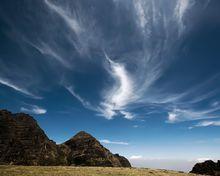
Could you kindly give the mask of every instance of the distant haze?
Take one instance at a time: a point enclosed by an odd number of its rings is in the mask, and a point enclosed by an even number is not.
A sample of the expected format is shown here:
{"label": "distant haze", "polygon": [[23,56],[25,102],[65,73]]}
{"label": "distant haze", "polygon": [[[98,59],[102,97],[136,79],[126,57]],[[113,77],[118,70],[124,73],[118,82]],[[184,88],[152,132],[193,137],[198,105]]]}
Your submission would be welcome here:
{"label": "distant haze", "polygon": [[173,159],[140,159],[136,160],[130,160],[131,163],[133,167],[153,168],[158,169],[163,169],[172,170],[188,172],[191,171],[192,167],[199,161],[192,161]]}

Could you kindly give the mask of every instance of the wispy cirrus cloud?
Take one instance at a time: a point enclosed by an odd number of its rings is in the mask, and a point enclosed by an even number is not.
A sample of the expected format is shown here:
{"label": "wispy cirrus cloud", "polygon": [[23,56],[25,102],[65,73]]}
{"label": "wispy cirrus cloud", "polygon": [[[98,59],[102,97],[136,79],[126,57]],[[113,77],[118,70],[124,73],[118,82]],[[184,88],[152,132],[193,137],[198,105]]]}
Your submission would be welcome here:
{"label": "wispy cirrus cloud", "polygon": [[194,4],[194,0],[178,0],[176,4],[175,11],[175,15],[177,19],[177,21],[179,24],[180,28],[180,32],[182,32],[184,29],[184,25],[183,18],[187,10]]}
{"label": "wispy cirrus cloud", "polygon": [[[180,34],[174,32],[170,29],[175,29],[175,25],[179,25],[179,24],[187,10],[192,7],[191,0],[184,1],[176,1],[176,8],[173,10],[174,16],[164,12],[165,13],[160,12],[160,8],[162,7],[162,2],[155,5],[155,1],[147,1],[139,0],[137,1],[132,1],[134,13],[138,20],[136,22],[138,27],[143,33],[143,43],[142,50],[133,52],[135,53],[133,57],[128,55],[127,58],[116,61],[112,59],[105,53],[105,58],[108,62],[107,71],[114,80],[114,84],[109,86],[104,89],[103,99],[95,109],[98,113],[98,114],[103,116],[107,119],[111,119],[117,115],[121,115],[127,119],[132,119],[136,116],[130,110],[128,106],[134,104],[150,104],[154,103],[159,104],[172,104],[176,101],[185,96],[185,94],[170,94],[163,98],[163,94],[153,95],[149,90],[161,76],[168,65],[169,67],[170,59],[164,60],[162,56],[166,55],[175,41],[175,37]],[[54,4],[50,1],[46,1],[47,5],[54,11],[60,15],[64,20],[71,28],[74,33],[78,33],[73,25],[77,20],[81,30],[79,33],[84,32],[82,20],[76,18],[71,13],[65,12],[59,6]],[[128,71],[126,67],[132,59],[138,62],[137,69],[132,72]],[[110,52],[114,50],[114,46],[109,47],[109,55],[114,54]],[[176,20],[179,22],[171,24],[171,22]],[[71,19],[74,19],[74,23],[71,22]],[[157,38],[157,36],[165,35],[164,36]],[[155,30],[155,28],[160,29],[162,30]],[[78,37],[79,39],[81,34],[80,33]],[[83,101],[81,101],[84,105]]]}
{"label": "wispy cirrus cloud", "polygon": [[23,94],[28,96],[29,97],[36,99],[42,99],[42,97],[35,95],[27,90],[27,89],[24,88],[16,85],[12,82],[6,79],[0,78],[0,84],[4,85],[13,89],[14,90],[19,92]]}
{"label": "wispy cirrus cloud", "polygon": [[30,41],[26,40],[26,42],[37,50],[43,55],[52,57],[54,59],[61,64],[66,68],[72,68],[72,66],[68,61],[67,59],[63,59],[65,58],[61,55],[60,55],[59,51],[59,47],[55,47],[51,44],[46,43],[43,41],[42,40],[39,44],[35,44]]}
{"label": "wispy cirrus cloud", "polygon": [[74,91],[74,90],[73,86],[64,86],[78,101],[82,103],[82,105],[86,108],[97,112],[98,114],[97,115],[103,116],[107,119],[111,119],[116,115],[122,115],[125,119],[129,119],[130,120],[134,118],[134,114],[131,113],[125,110],[123,110],[127,104],[131,101],[133,95],[132,90],[132,82],[126,71],[124,66],[115,62],[114,62],[106,55],[109,66],[108,71],[114,79],[115,79],[116,83],[110,90],[105,91],[104,97],[104,101],[99,104],[99,105],[95,106],[91,105],[91,103],[87,101]]}
{"label": "wispy cirrus cloud", "polygon": [[90,46],[91,48],[90,42],[98,44],[99,39],[99,35],[98,28],[96,25],[95,19],[87,15],[89,14],[85,14],[81,7],[76,5],[78,4],[76,2],[75,5],[74,10],[69,8],[69,6],[64,4],[54,3],[54,1],[48,0],[44,0],[45,3],[50,10],[55,13],[60,17],[62,18],[65,23],[69,28],[71,32],[70,32],[64,35],[67,39],[73,46],[77,52],[81,55],[86,55],[88,56]]}
{"label": "wispy cirrus cloud", "polygon": [[20,109],[23,113],[24,112],[32,114],[37,114],[38,115],[47,113],[47,110],[43,108],[36,105],[34,105],[26,104],[25,107],[21,107]]}
{"label": "wispy cirrus cloud", "polygon": [[72,17],[74,16],[70,16],[72,15],[67,13],[70,11],[66,10],[63,9],[57,5],[53,4],[55,3],[50,1],[50,0],[46,0],[44,1],[47,6],[52,10],[58,14],[59,14],[70,28],[77,34],[79,34],[82,30],[82,28],[77,20]]}
{"label": "wispy cirrus cloud", "polygon": [[[156,5],[153,1],[146,2],[141,0],[133,1],[133,9],[138,18],[137,25],[143,32],[143,37],[147,40],[143,41],[143,50],[137,52],[139,56],[135,58],[139,64],[136,73],[130,73],[126,68],[126,64],[134,58],[127,58],[128,60],[121,62],[117,62],[110,58],[105,53],[105,59],[108,60],[108,72],[114,80],[114,85],[111,85],[104,90],[103,100],[96,107],[92,106],[89,102],[83,99],[81,95],[77,94],[69,86],[67,90],[82,103],[85,108],[98,112],[98,115],[102,115],[107,119],[111,119],[118,114],[129,120],[135,118],[135,114],[133,114],[127,106],[133,103],[152,103],[152,100],[144,98],[148,95],[148,90],[161,75],[166,67],[160,55],[162,54],[164,50],[168,50],[172,42],[168,40],[168,28],[173,25],[168,25],[169,19],[170,17],[166,14],[161,15],[158,9],[160,8],[160,3]],[[90,40],[97,44],[97,41],[101,41],[96,32],[99,26],[94,27],[94,23],[95,19],[84,14],[82,9],[80,8],[72,10],[65,4],[61,4],[58,2],[54,2],[49,0],[45,0],[44,2],[47,8],[59,16],[69,28],[71,33],[68,34],[71,42],[77,51],[82,54],[85,54],[90,46]],[[71,65],[64,55],[59,50],[59,46],[55,47],[51,44],[41,41],[39,45],[34,45],[42,54],[49,55],[68,68]],[[184,12],[188,7],[188,2],[185,6],[184,3],[179,4],[179,16],[183,16]],[[154,42],[153,36],[156,36],[161,33],[165,34],[166,42],[162,44],[164,39],[160,39],[156,42]],[[162,27],[165,29],[161,31],[153,30],[157,26],[158,29]],[[115,48],[111,44],[111,48],[109,48],[110,54]],[[102,37],[104,44],[109,43]],[[153,46],[150,46],[150,43],[155,43]],[[97,48],[98,50],[102,50],[102,48]],[[173,101],[172,97],[169,101]],[[153,47],[153,50],[149,49]],[[177,34],[172,34],[172,36]]]}
{"label": "wispy cirrus cloud", "polygon": [[[147,2],[140,0],[135,1],[137,0],[133,1],[134,5],[135,10],[136,8],[136,13],[138,17],[137,20],[138,18],[138,23],[140,26],[142,30],[142,32],[147,32],[145,31],[145,27],[147,24],[149,19],[146,18],[149,16],[147,16],[145,7],[147,7],[144,5],[149,4]],[[151,31],[147,31],[149,35],[150,32]]]}
{"label": "wispy cirrus cloud", "polygon": [[115,115],[116,115],[118,110],[124,117],[128,119],[132,119],[133,115],[125,111],[123,111],[123,108],[130,102],[134,99],[133,88],[133,83],[131,78],[125,68],[124,65],[117,63],[113,61],[105,54],[106,59],[108,62],[107,70],[114,79],[116,83],[113,87],[106,91],[104,95],[104,102],[101,102],[101,106],[100,106],[103,110],[103,116],[104,116],[110,119]]}
{"label": "wispy cirrus cloud", "polygon": [[189,128],[189,129],[201,127],[205,127],[216,126],[220,126],[220,120],[206,120],[204,121],[198,122],[198,123],[190,127]]}
{"label": "wispy cirrus cloud", "polygon": [[107,139],[103,139],[99,141],[104,144],[109,144],[122,145],[129,145],[129,143],[120,141],[111,141]]}
{"label": "wispy cirrus cloud", "polygon": [[187,121],[197,120],[202,119],[206,119],[217,118],[219,117],[218,114],[216,114],[214,113],[220,110],[220,107],[215,107],[213,108],[206,109],[201,110],[189,109],[178,109],[176,108],[172,110],[174,111],[168,112],[168,118],[167,122],[171,123]]}
{"label": "wispy cirrus cloud", "polygon": [[[183,0],[175,1],[169,10],[164,6],[162,1],[157,1],[131,0],[129,6],[119,8],[130,8],[131,13],[129,18],[132,24],[131,31],[135,31],[135,36],[138,46],[130,51],[122,49],[121,40],[117,45],[107,37],[110,33],[105,31],[105,27],[101,23],[95,26],[97,16],[93,16],[94,14],[89,11],[86,12],[83,6],[78,3],[60,3],[59,1],[45,0],[43,2],[47,13],[53,20],[57,18],[57,22],[61,21],[66,30],[60,30],[59,26],[54,26],[60,31],[64,31],[62,41],[53,39],[57,36],[47,32],[45,33],[50,36],[46,41],[42,36],[28,43],[39,51],[42,55],[52,57],[66,68],[72,68],[72,65],[77,64],[71,59],[72,52],[65,54],[65,46],[70,44],[70,52],[74,48],[81,54],[74,58],[81,60],[86,54],[89,48],[93,48],[98,54],[96,56],[103,56],[102,50],[108,51],[104,55],[103,59],[105,64],[103,64],[109,74],[113,79],[112,83],[100,88],[100,92],[104,92],[101,97],[101,101],[94,105],[82,97],[86,96],[78,94],[75,90],[73,86],[64,86],[84,107],[96,112],[107,119],[112,119],[116,116],[119,115],[129,120],[134,119],[138,115],[133,112],[134,107],[146,106],[152,106],[159,107],[168,112],[168,121],[173,123],[184,120],[198,119],[200,115],[208,115],[203,112],[198,113],[193,107],[185,107],[183,99],[191,94],[190,92],[170,93],[163,87],[158,89],[155,84],[163,74],[166,68],[170,66],[172,52],[174,44],[178,43],[177,39],[179,35],[176,28],[185,29],[180,25],[183,25],[184,17],[188,10],[193,7],[194,0]],[[117,38],[118,30],[128,26],[119,26],[124,23],[120,17],[118,23],[111,26],[112,34],[111,38]],[[205,100],[211,96],[215,95],[215,91],[204,95],[189,101],[192,104]],[[122,3],[117,3],[117,8],[124,5]],[[117,9],[113,9],[115,14],[119,15]],[[186,117],[191,114],[193,118]],[[66,80],[72,85],[70,80]],[[178,104],[184,105],[183,107]]]}
{"label": "wispy cirrus cloud", "polygon": [[124,111],[120,111],[120,112],[124,117],[126,119],[131,120],[135,118],[135,115],[129,112]]}
{"label": "wispy cirrus cloud", "polygon": [[90,104],[91,103],[87,101],[74,91],[74,87],[70,85],[65,85],[64,87],[67,89],[70,94],[74,97],[87,109],[94,111],[99,111],[98,108],[95,107]]}

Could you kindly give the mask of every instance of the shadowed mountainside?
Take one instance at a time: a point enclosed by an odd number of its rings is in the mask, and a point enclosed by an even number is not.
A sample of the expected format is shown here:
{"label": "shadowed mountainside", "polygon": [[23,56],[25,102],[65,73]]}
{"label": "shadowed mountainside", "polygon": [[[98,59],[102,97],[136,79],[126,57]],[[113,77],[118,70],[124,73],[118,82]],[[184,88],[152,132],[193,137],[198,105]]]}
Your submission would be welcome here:
{"label": "shadowed mountainside", "polygon": [[132,167],[127,159],[117,154],[113,154],[107,149],[102,146],[99,141],[89,134],[83,131],[80,132],[73,137],[69,140],[62,144],[58,145],[53,141],[48,138],[44,132],[39,126],[34,118],[27,114],[21,113],[13,114],[6,110],[0,110],[0,164],[28,165],[66,165],[89,166],[99,166],[122,167]]}

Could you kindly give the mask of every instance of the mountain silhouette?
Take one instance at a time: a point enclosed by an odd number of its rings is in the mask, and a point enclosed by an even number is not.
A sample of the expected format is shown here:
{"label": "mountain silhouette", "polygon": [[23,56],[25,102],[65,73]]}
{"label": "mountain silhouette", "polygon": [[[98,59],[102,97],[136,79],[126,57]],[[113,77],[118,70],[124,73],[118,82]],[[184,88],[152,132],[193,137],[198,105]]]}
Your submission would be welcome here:
{"label": "mountain silhouette", "polygon": [[208,161],[203,161],[205,162],[195,164],[195,165],[192,170],[191,173],[199,174],[210,175],[216,176],[220,176],[220,163],[219,159],[217,162],[215,162],[211,160],[206,160]]}
{"label": "mountain silhouette", "polygon": [[102,146],[98,140],[91,135],[83,131],[78,133],[70,139],[62,144],[58,145],[53,141],[49,139],[42,129],[39,126],[34,118],[27,114],[23,113],[18,113],[14,114],[6,110],[0,110],[0,164],[27,165],[64,165],[87,166],[98,166],[121,167],[131,167],[129,161],[124,157],[117,154],[112,154],[109,150]]}

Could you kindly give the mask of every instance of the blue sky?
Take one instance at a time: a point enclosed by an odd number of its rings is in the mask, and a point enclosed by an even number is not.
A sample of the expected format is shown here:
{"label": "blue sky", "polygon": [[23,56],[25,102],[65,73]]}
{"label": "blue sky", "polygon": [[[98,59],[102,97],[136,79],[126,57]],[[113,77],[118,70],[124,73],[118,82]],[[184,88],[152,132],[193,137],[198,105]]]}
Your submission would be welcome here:
{"label": "blue sky", "polygon": [[84,130],[92,134],[114,153],[119,153],[128,157],[134,166],[189,170],[195,162],[210,158],[219,160],[220,126],[220,15],[219,9],[220,4],[219,0],[83,0],[38,0],[22,0],[18,1],[8,0],[0,2],[0,108],[9,110],[13,112],[25,112],[34,116],[49,137],[58,143],[62,143],[80,130]]}

